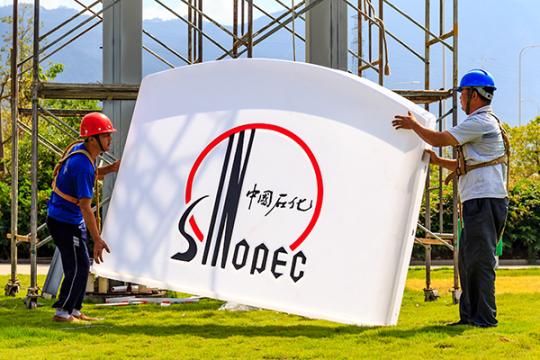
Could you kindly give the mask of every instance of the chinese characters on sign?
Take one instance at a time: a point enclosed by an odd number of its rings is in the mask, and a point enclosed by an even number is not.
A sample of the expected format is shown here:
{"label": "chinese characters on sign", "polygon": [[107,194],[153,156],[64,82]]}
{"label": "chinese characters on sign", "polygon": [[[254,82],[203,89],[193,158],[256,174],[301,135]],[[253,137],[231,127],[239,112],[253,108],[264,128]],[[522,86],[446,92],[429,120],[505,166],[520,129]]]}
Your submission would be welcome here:
{"label": "chinese characters on sign", "polygon": [[257,185],[255,182],[253,189],[248,191],[245,196],[249,198],[248,210],[250,209],[254,203],[269,209],[264,216],[268,216],[275,208],[290,209],[295,209],[298,211],[305,212],[309,210],[313,207],[313,200],[309,200],[305,198],[301,198],[298,196],[289,195],[286,193],[278,193],[271,190],[263,190],[257,189]]}

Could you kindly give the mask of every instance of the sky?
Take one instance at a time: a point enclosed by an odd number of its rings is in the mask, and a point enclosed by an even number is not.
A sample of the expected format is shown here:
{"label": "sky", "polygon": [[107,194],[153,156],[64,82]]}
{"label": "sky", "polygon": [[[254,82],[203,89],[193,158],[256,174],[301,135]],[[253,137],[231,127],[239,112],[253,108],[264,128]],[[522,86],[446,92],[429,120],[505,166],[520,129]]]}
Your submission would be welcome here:
{"label": "sky", "polygon": [[[211,17],[223,24],[230,24],[232,20],[232,8],[231,4],[232,0],[204,0],[204,11]],[[175,17],[172,13],[164,8],[153,0],[143,0],[143,13],[144,19],[154,19],[156,18],[165,20],[172,19]],[[60,7],[72,8],[80,11],[83,8],[73,0],[41,0],[40,5],[47,9],[54,9]],[[181,15],[187,14],[187,7],[179,0],[159,0],[164,4],[168,6]],[[257,0],[256,4],[261,6],[267,11],[273,12],[285,9],[274,0]],[[10,5],[14,2],[11,0],[0,0],[0,6]],[[88,5],[92,4],[96,0],[78,0],[83,4]],[[19,0],[19,3],[34,3],[30,0]],[[282,0],[283,3],[290,4],[292,0]],[[255,12],[253,16],[257,17],[261,15]],[[98,5],[92,9],[98,9]],[[296,0],[296,3],[300,2]]]}
{"label": "sky", "polygon": [[[540,58],[540,23],[537,18],[540,13],[540,0],[514,0],[507,2],[500,0],[459,0],[460,13],[459,18],[460,25],[459,46],[459,75],[472,68],[485,68],[494,72],[495,77],[501,85],[497,91],[497,112],[501,114],[503,119],[512,124],[517,124],[520,111],[522,114],[521,119],[524,123],[540,114],[540,75],[540,69],[537,65]],[[204,10],[212,18],[224,25],[230,25],[232,20],[232,0],[204,0]],[[153,0],[143,0],[144,9],[143,14],[145,19],[172,19],[176,17]],[[422,0],[392,0],[416,19],[423,19],[423,6],[417,6]],[[62,6],[82,10],[75,0],[41,0],[40,5],[48,9],[53,9]],[[275,0],[255,0],[255,4],[272,13],[285,9]],[[159,0],[183,16],[187,13],[187,7],[179,0]],[[395,74],[403,74],[399,70],[400,65],[406,65],[407,59],[390,54],[391,66]],[[411,78],[408,82],[392,83],[390,78],[385,84],[391,88],[403,88],[405,84],[421,84],[423,79]],[[423,40],[410,39],[415,47],[421,46]],[[0,6],[11,5],[13,0],[0,0]],[[281,0],[285,4],[297,3],[301,0]],[[88,5],[96,0],[77,0]],[[523,75],[520,82],[518,69],[522,69]],[[437,7],[438,1],[432,1],[432,7]],[[30,0],[19,0],[19,2],[34,3]],[[255,11],[254,18],[263,16]],[[518,101],[520,87],[523,91]]]}

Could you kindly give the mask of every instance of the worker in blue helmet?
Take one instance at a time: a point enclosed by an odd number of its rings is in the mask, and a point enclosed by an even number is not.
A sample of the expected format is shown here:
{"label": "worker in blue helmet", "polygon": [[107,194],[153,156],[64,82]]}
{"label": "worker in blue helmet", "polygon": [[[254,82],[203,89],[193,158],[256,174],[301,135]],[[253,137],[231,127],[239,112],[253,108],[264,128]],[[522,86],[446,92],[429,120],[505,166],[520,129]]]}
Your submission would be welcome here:
{"label": "worker in blue helmet", "polygon": [[429,154],[431,163],[449,169],[451,172],[446,181],[457,180],[460,199],[463,229],[459,245],[458,263],[462,293],[460,299],[460,320],[449,325],[469,325],[481,327],[497,327],[495,293],[496,245],[503,231],[508,211],[508,194],[507,190],[508,176],[509,144],[507,135],[499,120],[494,113],[491,104],[496,88],[493,76],[485,70],[475,68],[464,75],[456,91],[460,92],[461,109],[469,116],[461,123],[445,131],[436,131],[425,127],[417,122],[413,114],[395,116],[392,124],[397,129],[412,130],[426,142],[435,147],[452,146],[456,148],[457,159],[440,158],[433,150],[425,150]]}

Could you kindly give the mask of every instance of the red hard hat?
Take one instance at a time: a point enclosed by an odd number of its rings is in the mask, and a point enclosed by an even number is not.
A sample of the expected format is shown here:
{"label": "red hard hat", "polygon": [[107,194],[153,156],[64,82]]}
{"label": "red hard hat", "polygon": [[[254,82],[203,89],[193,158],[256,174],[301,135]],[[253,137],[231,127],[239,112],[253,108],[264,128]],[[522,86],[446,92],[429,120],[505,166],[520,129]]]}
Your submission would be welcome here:
{"label": "red hard hat", "polygon": [[80,127],[80,137],[89,137],[95,135],[115,132],[116,130],[113,126],[109,118],[105,115],[101,113],[97,112],[93,112],[84,116],[81,122]]}

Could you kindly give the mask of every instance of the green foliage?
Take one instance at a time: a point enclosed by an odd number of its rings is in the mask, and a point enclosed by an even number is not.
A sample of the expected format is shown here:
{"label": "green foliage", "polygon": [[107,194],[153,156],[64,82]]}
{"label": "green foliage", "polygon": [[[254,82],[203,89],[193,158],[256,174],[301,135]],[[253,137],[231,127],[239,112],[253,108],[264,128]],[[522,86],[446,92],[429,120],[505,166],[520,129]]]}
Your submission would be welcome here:
{"label": "green foliage", "polygon": [[[32,53],[32,34],[33,22],[32,18],[31,7],[23,4],[19,7],[18,30],[18,36],[17,40],[18,46],[18,60],[19,62],[30,57]],[[2,102],[6,101],[9,95],[8,90],[11,86],[11,59],[12,33],[9,31],[2,34],[0,46],[0,106],[7,106]],[[25,105],[29,100],[29,91],[24,91],[30,88],[31,78],[31,71],[32,61],[26,61],[20,68],[21,75],[19,79],[19,87],[21,90],[20,105]],[[12,24],[14,19],[10,16],[0,18],[0,23],[8,24]]]}
{"label": "green foliage", "polygon": [[7,258],[9,254],[9,250],[8,246],[3,246],[2,245],[5,241],[6,245],[7,245],[8,241],[6,238],[6,234],[10,232],[10,194],[11,190],[10,185],[4,182],[0,182],[0,236],[3,236],[0,239],[0,258]]}
{"label": "green foliage", "polygon": [[518,182],[511,191],[509,198],[510,202],[509,213],[505,235],[505,239],[517,246],[522,245],[527,248],[529,260],[535,259],[540,250],[540,178],[529,179],[524,179]]}
{"label": "green foliage", "polygon": [[510,166],[512,184],[528,178],[540,176],[540,117],[538,117],[526,125],[510,128],[511,154],[511,168]]}

